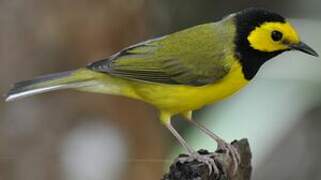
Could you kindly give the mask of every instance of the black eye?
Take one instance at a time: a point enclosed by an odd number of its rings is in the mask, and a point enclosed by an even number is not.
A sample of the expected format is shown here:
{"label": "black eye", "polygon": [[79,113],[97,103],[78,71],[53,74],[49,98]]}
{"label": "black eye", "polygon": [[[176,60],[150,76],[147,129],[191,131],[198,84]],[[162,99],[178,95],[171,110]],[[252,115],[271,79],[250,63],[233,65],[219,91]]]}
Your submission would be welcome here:
{"label": "black eye", "polygon": [[274,41],[280,41],[282,39],[283,35],[280,31],[275,31],[277,30],[273,31],[272,32],[271,36]]}

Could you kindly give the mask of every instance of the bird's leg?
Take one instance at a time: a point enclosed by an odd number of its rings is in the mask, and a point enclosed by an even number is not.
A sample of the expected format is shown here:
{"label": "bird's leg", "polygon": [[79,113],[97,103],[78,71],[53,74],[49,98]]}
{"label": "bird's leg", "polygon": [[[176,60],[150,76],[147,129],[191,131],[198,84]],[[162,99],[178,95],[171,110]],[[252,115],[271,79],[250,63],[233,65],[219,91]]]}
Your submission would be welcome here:
{"label": "bird's leg", "polygon": [[183,147],[188,153],[189,154],[193,154],[195,152],[192,148],[183,138],[175,129],[172,125],[171,123],[171,119],[167,124],[166,122],[166,126],[173,135],[174,135],[177,140]]}
{"label": "bird's leg", "polygon": [[215,174],[219,174],[219,170],[214,161],[215,160],[207,156],[203,156],[201,155],[197,152],[193,150],[193,149],[174,128],[171,123],[171,120],[169,120],[165,125],[175,137],[178,141],[188,153],[190,156],[185,158],[181,158],[179,159],[181,163],[188,162],[195,160],[199,161],[200,162],[204,162],[209,168],[209,174],[211,174],[213,170]]}
{"label": "bird's leg", "polygon": [[191,119],[189,119],[189,123],[190,122],[196,127],[216,141],[218,145],[218,149],[223,150],[225,150],[227,154],[231,155],[231,156],[233,163],[234,167],[233,174],[235,174],[238,168],[238,166],[240,162],[240,156],[237,150],[232,145],[228,143],[218,136],[212,132],[204,126],[201,124]]}

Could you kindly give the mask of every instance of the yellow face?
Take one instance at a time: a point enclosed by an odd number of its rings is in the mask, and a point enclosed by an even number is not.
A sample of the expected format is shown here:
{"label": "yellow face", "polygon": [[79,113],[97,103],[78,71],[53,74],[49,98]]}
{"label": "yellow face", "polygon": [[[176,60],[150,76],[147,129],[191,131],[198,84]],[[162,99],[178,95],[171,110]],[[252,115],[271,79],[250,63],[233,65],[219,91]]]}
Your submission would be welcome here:
{"label": "yellow face", "polygon": [[271,52],[290,49],[289,45],[293,44],[297,44],[300,43],[300,39],[297,32],[296,32],[294,28],[290,23],[286,22],[287,23],[275,22],[266,22],[261,25],[257,27],[251,32],[247,38],[249,42],[251,47],[254,49],[265,52]]}

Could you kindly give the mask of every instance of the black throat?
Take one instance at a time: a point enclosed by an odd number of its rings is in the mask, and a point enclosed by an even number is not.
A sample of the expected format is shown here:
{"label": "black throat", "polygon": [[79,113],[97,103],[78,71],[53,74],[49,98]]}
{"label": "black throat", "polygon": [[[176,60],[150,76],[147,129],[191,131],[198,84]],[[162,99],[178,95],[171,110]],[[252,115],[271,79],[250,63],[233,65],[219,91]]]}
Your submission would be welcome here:
{"label": "black throat", "polygon": [[243,69],[242,70],[244,75],[247,80],[251,80],[256,74],[262,65],[269,60],[285,51],[265,52],[259,51],[252,48],[247,38],[251,31],[252,31],[257,27],[266,22],[285,22],[285,19],[281,16],[277,14],[264,10],[265,9],[250,8],[240,12],[235,15],[235,22],[237,29],[237,35],[235,41],[236,47],[235,52],[236,52],[235,56],[239,59]]}

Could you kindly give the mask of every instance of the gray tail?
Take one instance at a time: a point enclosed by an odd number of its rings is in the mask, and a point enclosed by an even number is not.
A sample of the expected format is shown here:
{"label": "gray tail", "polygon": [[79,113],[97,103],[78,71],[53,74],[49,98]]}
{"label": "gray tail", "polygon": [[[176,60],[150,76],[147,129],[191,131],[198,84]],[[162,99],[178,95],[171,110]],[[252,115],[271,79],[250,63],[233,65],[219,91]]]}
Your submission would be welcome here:
{"label": "gray tail", "polygon": [[74,88],[78,88],[86,86],[86,85],[89,80],[80,76],[74,75],[76,71],[66,71],[68,72],[64,72],[41,76],[31,80],[22,81],[15,84],[14,85],[5,96],[5,100],[8,101],[12,101],[21,98],[33,95],[57,90]]}

